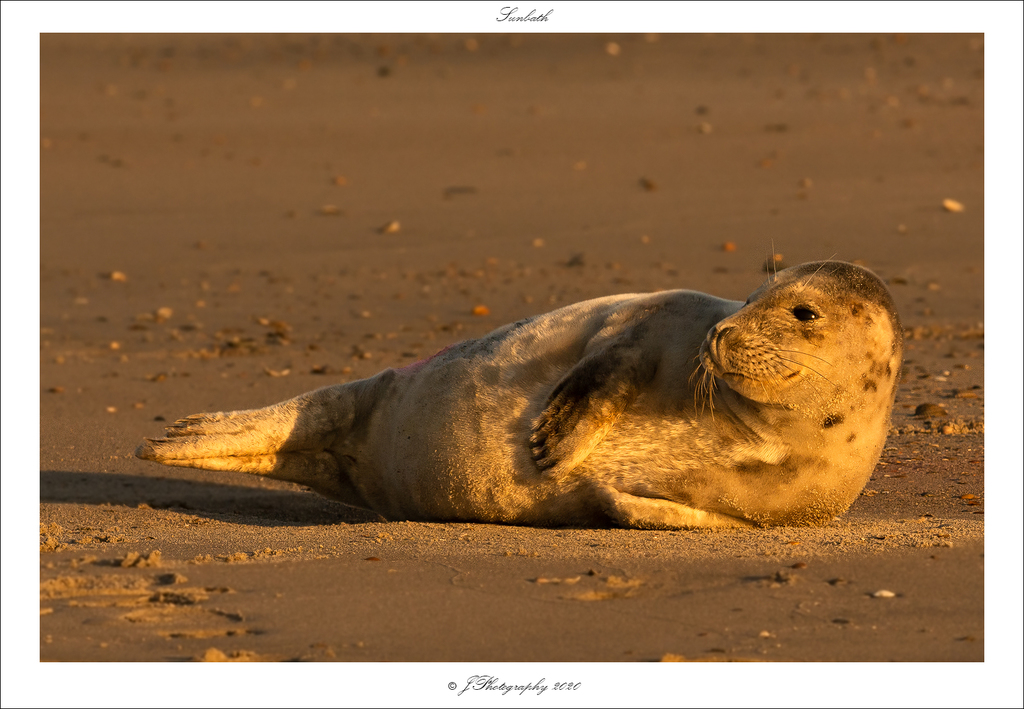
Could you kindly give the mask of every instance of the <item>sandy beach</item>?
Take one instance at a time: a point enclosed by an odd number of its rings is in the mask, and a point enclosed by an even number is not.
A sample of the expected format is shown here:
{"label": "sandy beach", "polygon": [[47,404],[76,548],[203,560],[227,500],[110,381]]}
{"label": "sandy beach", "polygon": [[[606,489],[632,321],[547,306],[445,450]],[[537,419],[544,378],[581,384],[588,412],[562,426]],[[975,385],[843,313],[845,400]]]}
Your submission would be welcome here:
{"label": "sandy beach", "polygon": [[[40,438],[40,661],[656,662],[661,661],[983,662],[985,658],[984,40],[981,35],[43,35],[41,41]],[[239,474],[162,467],[133,458],[135,445],[188,413],[261,407],[322,386],[404,365],[517,319],[601,295],[686,288],[740,300],[762,283],[773,254],[783,266],[830,258],[865,264],[888,283],[906,330],[905,366],[888,442],[872,479],[847,514],[825,527],[716,532],[564,529],[393,521],[324,499],[296,485]]]}

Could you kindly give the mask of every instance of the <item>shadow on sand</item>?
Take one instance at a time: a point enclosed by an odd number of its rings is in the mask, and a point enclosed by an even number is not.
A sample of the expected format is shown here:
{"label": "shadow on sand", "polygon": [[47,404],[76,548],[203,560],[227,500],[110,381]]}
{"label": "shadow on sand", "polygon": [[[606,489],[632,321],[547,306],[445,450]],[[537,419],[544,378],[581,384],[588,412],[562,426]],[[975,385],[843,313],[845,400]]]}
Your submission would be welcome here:
{"label": "shadow on sand", "polygon": [[43,470],[40,474],[40,501],[44,503],[106,504],[136,507],[143,504],[153,508],[182,510],[195,515],[221,519],[225,517],[246,518],[246,523],[267,526],[303,526],[376,522],[385,521],[379,515],[324,498],[313,493],[287,490],[272,490],[159,477]]}

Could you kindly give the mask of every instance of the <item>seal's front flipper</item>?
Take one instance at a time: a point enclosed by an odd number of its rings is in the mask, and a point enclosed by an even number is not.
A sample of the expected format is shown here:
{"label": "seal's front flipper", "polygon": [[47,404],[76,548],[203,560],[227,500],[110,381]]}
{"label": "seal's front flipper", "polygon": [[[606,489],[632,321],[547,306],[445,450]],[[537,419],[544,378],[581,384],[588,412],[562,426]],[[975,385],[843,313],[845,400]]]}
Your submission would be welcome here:
{"label": "seal's front flipper", "polygon": [[659,357],[637,341],[623,338],[583,359],[557,384],[549,397],[545,408],[534,424],[530,442],[532,455],[541,471],[554,475],[569,472],[581,463],[603,439],[618,417],[635,399],[641,387],[654,378]]}
{"label": "seal's front flipper", "polygon": [[609,486],[599,488],[598,494],[603,509],[616,524],[626,528],[649,529],[679,529],[748,527],[753,525],[745,520],[723,514],[696,509],[674,501],[636,496],[619,491]]}

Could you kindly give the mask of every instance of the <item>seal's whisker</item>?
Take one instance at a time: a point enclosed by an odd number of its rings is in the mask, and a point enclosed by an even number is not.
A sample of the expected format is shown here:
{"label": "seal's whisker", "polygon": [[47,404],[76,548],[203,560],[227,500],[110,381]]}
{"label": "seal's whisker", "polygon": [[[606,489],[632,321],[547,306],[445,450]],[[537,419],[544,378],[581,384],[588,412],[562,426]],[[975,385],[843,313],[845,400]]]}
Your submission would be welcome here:
{"label": "seal's whisker", "polygon": [[779,359],[783,361],[790,362],[799,366],[800,367],[805,368],[813,372],[830,384],[835,385],[831,380],[820,372],[813,368],[807,365],[796,360],[786,358],[780,356]]}
{"label": "seal's whisker", "polygon": [[776,348],[774,351],[778,352],[782,352],[794,354],[798,354],[806,356],[815,358],[829,366],[833,366],[832,363],[816,355],[798,350],[792,350]]}
{"label": "seal's whisker", "polygon": [[772,244],[772,251],[770,256],[766,250],[764,268],[766,275],[765,279],[762,283],[762,287],[766,285],[770,285],[775,279],[777,277],[777,273],[773,274],[774,252],[774,248]]}
{"label": "seal's whisker", "polygon": [[[775,399],[776,403],[782,403],[784,397],[780,394],[778,388],[774,386],[776,381],[781,385],[786,385],[788,377],[780,375],[778,371],[771,371],[766,374],[772,378],[773,389],[777,395]],[[826,398],[821,392],[813,387],[810,392],[811,397],[819,407],[824,406],[826,402]],[[780,365],[794,371],[782,362],[776,362]],[[764,382],[762,381],[762,388],[764,388]],[[770,401],[772,397],[768,397]]]}
{"label": "seal's whisker", "polygon": [[695,378],[699,372],[705,371],[701,356],[700,350],[691,360],[695,365],[693,370],[688,378],[687,382],[688,386],[692,386]]}
{"label": "seal's whisker", "polygon": [[814,372],[827,381],[829,381],[824,375],[803,363],[796,360],[776,355],[771,362],[773,368],[767,373],[775,377],[782,386],[786,384],[804,369],[807,369]]}
{"label": "seal's whisker", "polygon": [[808,285],[813,277],[826,265],[832,261],[835,256],[837,252],[830,257],[821,263],[817,269],[811,274],[808,277],[799,287],[801,289]]}
{"label": "seal's whisker", "polygon": [[714,404],[713,400],[714,376],[707,368],[702,365],[701,368],[702,375],[698,382],[694,392],[695,400],[695,409],[699,400],[700,415],[703,415],[706,406],[707,407],[713,419]]}
{"label": "seal's whisker", "polygon": [[707,398],[709,411],[713,422],[714,420],[714,392],[717,385],[714,375],[709,371],[706,372],[708,378],[707,393]]}
{"label": "seal's whisker", "polygon": [[764,380],[759,380],[758,382],[761,386],[765,394],[765,400],[769,402],[773,401],[773,397],[769,392],[767,388],[766,384]]}
{"label": "seal's whisker", "polygon": [[[704,411],[706,395],[706,380],[708,375],[708,371],[701,357],[699,350],[692,360],[696,365],[688,378],[687,385],[693,388],[694,400],[694,408],[698,413],[702,415]],[[693,383],[696,377],[696,384]],[[701,376],[697,379],[698,374]]]}
{"label": "seal's whisker", "polygon": [[[809,385],[809,389],[804,389],[804,394],[810,398],[820,408],[825,408],[829,401],[829,396],[827,392],[821,391],[819,387],[814,386],[818,380],[810,380],[806,383]],[[788,370],[794,374],[780,376],[778,369],[772,373],[783,385],[787,383],[790,378],[801,370],[795,369],[781,359],[775,360],[775,364]]]}
{"label": "seal's whisker", "polygon": [[701,401],[701,384],[703,377],[697,380],[696,386],[694,380],[698,373],[702,370],[702,366],[698,365],[693,371],[688,379],[688,385],[693,388],[694,409],[699,413],[703,413],[703,405]]}

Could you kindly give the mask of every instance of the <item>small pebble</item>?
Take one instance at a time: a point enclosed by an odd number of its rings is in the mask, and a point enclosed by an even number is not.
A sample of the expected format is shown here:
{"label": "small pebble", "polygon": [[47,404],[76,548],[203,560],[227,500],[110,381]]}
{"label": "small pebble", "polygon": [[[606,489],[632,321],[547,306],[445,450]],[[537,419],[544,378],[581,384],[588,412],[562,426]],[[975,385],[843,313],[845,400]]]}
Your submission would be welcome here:
{"label": "small pebble", "polygon": [[116,282],[124,282],[128,280],[126,274],[120,271],[114,271],[109,274],[109,279]]}
{"label": "small pebble", "polygon": [[875,592],[871,594],[871,597],[876,598],[893,598],[897,596],[894,592],[887,590],[883,589]]}
{"label": "small pebble", "polygon": [[393,220],[380,227],[379,232],[383,234],[391,234],[399,232],[401,227],[400,222],[396,220]]}
{"label": "small pebble", "polygon": [[571,585],[576,583],[580,580],[581,576],[574,576],[576,577],[563,578],[541,577],[536,578],[534,583],[541,584],[564,584]]}
{"label": "small pebble", "polygon": [[955,200],[951,199],[943,199],[942,205],[945,210],[949,212],[958,213],[963,212],[965,208],[963,204]]}
{"label": "small pebble", "polygon": [[938,416],[948,416],[948,412],[941,406],[933,403],[925,403],[917,406],[915,410],[915,416],[924,418]]}
{"label": "small pebble", "polygon": [[608,42],[605,46],[605,52],[611,56],[618,56],[621,52],[621,48],[619,44],[615,42]]}
{"label": "small pebble", "polygon": [[734,252],[738,249],[735,243],[730,241],[731,242],[725,242],[722,246],[722,250],[725,252]]}
{"label": "small pebble", "polygon": [[647,191],[653,192],[657,190],[657,184],[651,180],[647,178],[641,178],[639,182],[642,187]]}
{"label": "small pebble", "polygon": [[181,574],[174,572],[176,573],[163,574],[159,576],[157,580],[163,585],[182,584],[187,582],[188,578]]}
{"label": "small pebble", "polygon": [[537,238],[532,241],[532,246],[536,248],[541,248],[545,246],[545,240],[541,238]]}
{"label": "small pebble", "polygon": [[484,305],[476,305],[472,310],[472,315],[477,316],[485,316],[490,314],[490,311],[488,307]]}
{"label": "small pebble", "polygon": [[328,204],[321,207],[319,213],[324,216],[337,216],[341,214],[341,210],[335,205]]}

